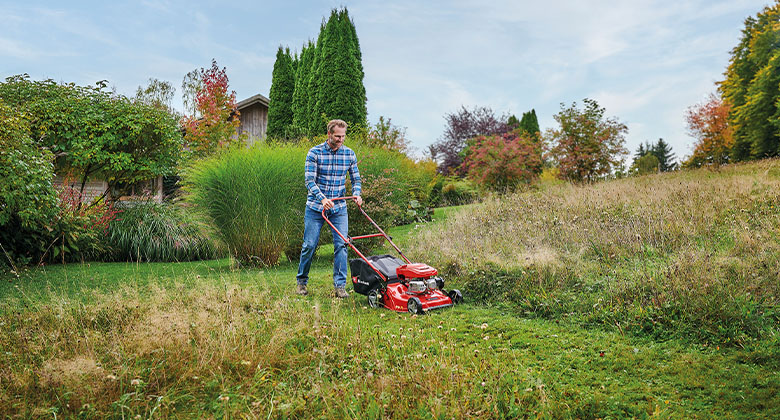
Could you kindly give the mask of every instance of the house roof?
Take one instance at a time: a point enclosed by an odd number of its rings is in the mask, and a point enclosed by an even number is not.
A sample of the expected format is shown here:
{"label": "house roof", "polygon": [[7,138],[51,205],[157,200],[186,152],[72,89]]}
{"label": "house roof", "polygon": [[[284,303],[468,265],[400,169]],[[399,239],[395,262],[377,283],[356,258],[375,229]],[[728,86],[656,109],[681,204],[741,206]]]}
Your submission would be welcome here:
{"label": "house roof", "polygon": [[239,111],[243,109],[253,105],[259,103],[267,107],[268,107],[270,102],[269,98],[268,98],[261,94],[257,94],[252,96],[237,103],[236,106]]}

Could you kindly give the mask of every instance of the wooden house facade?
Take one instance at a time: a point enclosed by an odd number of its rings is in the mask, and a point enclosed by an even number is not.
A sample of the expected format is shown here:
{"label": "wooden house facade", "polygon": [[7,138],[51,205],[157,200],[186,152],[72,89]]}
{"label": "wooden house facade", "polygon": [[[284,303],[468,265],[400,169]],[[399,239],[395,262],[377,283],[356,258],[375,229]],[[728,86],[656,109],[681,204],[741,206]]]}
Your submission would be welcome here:
{"label": "wooden house facade", "polygon": [[238,130],[238,134],[247,134],[247,145],[252,145],[254,142],[262,140],[265,136],[268,122],[268,112],[270,100],[261,94],[257,94],[253,96],[237,103],[237,109],[240,113],[239,118],[240,124]]}

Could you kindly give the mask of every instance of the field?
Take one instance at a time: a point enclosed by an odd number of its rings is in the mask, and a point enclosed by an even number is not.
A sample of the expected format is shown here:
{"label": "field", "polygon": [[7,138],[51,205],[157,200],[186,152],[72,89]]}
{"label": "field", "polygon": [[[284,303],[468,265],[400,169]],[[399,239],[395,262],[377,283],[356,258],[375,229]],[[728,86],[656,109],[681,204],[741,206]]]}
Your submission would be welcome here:
{"label": "field", "polygon": [[415,258],[440,267],[466,294],[467,304],[418,317],[367,308],[363,296],[355,295],[344,301],[333,300],[327,245],[314,264],[309,297],[294,295],[295,263],[267,269],[236,269],[230,260],[180,263],[92,263],[36,268],[0,282],[0,412],[4,418],[730,418],[780,418],[780,356],[778,332],[778,161],[769,161],[711,172],[702,171],[613,181],[586,187],[557,186],[439,213],[430,225],[400,227],[391,231]]}

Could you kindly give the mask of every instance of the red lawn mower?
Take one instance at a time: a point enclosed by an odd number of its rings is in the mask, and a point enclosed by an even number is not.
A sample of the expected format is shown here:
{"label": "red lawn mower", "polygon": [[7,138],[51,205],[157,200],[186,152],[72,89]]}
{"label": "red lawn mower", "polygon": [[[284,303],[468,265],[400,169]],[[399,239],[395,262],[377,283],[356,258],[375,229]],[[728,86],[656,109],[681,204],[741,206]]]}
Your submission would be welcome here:
{"label": "red lawn mower", "polygon": [[[393,242],[391,237],[384,232],[367,214],[358,203],[358,209],[379,232],[347,238],[330,222],[323,208],[322,215],[328,224],[360,258],[349,260],[352,281],[355,292],[366,295],[370,308],[383,307],[399,312],[409,312],[413,314],[422,314],[430,310],[448,307],[461,303],[463,299],[461,292],[456,289],[445,291],[443,278],[439,277],[436,269],[423,263],[412,263]],[[356,247],[352,241],[382,236],[399,254],[403,260],[388,254],[365,257]],[[333,201],[357,199],[353,196],[330,199]]]}

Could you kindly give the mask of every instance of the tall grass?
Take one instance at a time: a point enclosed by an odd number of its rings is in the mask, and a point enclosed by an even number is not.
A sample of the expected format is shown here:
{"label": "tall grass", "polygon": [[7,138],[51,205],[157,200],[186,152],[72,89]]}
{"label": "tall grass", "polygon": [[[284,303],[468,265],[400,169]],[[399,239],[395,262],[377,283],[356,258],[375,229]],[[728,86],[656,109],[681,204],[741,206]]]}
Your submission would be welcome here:
{"label": "tall grass", "polygon": [[511,300],[529,315],[556,317],[572,316],[586,323],[593,323],[660,336],[683,335],[700,340],[744,344],[751,340],[776,334],[780,315],[780,160],[769,160],[757,163],[725,167],[719,172],[687,171],[619,180],[586,186],[560,185],[538,192],[497,197],[452,216],[447,223],[422,232],[413,241],[411,253],[444,269],[467,282],[472,297],[487,301]]}
{"label": "tall grass", "polygon": [[289,242],[302,237],[303,212],[307,194],[303,179],[303,168],[307,149],[299,146],[285,145],[259,145],[251,148],[235,148],[196,163],[188,169],[184,176],[185,188],[189,193],[188,199],[213,222],[220,238],[234,257],[243,263],[255,265],[274,265]]}
{"label": "tall grass", "polygon": [[108,261],[168,262],[201,260],[215,258],[219,253],[214,243],[208,239],[208,229],[179,209],[170,204],[149,202],[129,202],[119,208],[115,219],[110,222],[107,229],[107,240],[110,251]]}

